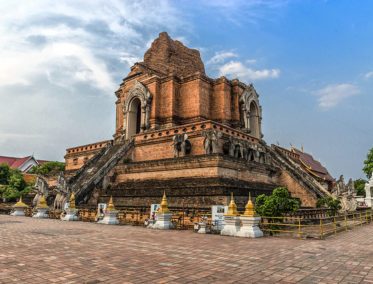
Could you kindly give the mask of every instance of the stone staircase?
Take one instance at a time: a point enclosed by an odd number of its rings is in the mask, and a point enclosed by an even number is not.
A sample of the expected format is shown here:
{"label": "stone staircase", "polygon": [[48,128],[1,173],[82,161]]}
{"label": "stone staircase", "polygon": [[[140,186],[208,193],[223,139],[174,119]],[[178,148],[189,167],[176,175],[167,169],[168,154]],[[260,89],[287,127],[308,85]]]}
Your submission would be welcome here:
{"label": "stone staircase", "polygon": [[302,183],[306,187],[319,196],[323,197],[324,196],[331,196],[331,193],[326,189],[315,179],[310,175],[303,170],[300,166],[275,147],[267,147],[267,149],[270,154],[272,158],[276,163],[276,165],[285,170],[294,178]]}
{"label": "stone staircase", "polygon": [[72,191],[75,192],[76,202],[78,204],[87,202],[90,196],[96,185],[98,185],[108,173],[111,170],[117,165],[121,158],[122,158],[132,150],[134,145],[134,141],[130,140],[124,144],[114,145],[110,144],[92,158],[67,181],[67,186],[70,192]]}

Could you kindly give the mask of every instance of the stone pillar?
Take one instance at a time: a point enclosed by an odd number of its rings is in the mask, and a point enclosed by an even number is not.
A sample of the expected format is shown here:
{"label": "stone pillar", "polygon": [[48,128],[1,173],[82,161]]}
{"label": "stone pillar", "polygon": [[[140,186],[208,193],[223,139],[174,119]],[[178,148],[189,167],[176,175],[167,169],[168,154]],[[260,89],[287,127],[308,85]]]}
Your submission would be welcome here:
{"label": "stone pillar", "polygon": [[29,207],[22,201],[22,195],[19,200],[13,207],[13,212],[9,215],[14,216],[25,216],[25,209]]}
{"label": "stone pillar", "polygon": [[370,179],[365,185],[365,193],[366,191],[365,203],[366,203],[368,207],[372,207],[373,203],[373,173]]}

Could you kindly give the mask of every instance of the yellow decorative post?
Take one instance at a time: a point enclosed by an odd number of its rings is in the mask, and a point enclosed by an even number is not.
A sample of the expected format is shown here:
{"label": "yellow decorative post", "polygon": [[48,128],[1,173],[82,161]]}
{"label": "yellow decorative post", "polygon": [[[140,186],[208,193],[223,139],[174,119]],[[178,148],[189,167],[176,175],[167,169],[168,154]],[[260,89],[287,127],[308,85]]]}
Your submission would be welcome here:
{"label": "yellow decorative post", "polygon": [[158,209],[158,213],[162,214],[171,212],[169,211],[167,198],[165,192],[166,191],[164,191],[162,199],[159,210]]}
{"label": "yellow decorative post", "polygon": [[251,194],[249,191],[249,198],[247,203],[245,207],[245,211],[243,215],[240,216],[242,217],[238,217],[240,220],[242,224],[241,228],[239,230],[236,235],[240,237],[248,237],[253,238],[262,237],[264,233],[260,230],[259,225],[261,218],[260,216],[256,216],[254,205],[251,199]]}
{"label": "yellow decorative post", "polygon": [[243,215],[244,216],[250,217],[254,217],[255,215],[255,211],[254,206],[251,199],[251,194],[249,191],[249,199],[245,207],[245,211]]}
{"label": "yellow decorative post", "polygon": [[22,201],[22,196],[20,196],[20,198],[18,202],[14,205],[13,206],[13,212],[9,215],[16,216],[25,216],[25,209],[29,207]]}
{"label": "yellow decorative post", "polygon": [[75,195],[73,191],[70,196],[69,203],[69,208],[75,209],[76,208],[75,197]]}
{"label": "yellow decorative post", "polygon": [[115,210],[115,207],[113,201],[113,197],[111,196],[108,203],[107,208],[106,210],[111,211]]}

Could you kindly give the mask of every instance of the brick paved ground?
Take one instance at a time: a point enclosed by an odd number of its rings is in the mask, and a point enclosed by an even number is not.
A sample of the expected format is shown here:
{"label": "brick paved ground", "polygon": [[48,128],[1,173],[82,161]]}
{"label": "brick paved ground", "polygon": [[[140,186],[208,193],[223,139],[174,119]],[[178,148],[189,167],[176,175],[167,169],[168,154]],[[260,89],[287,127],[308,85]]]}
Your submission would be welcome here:
{"label": "brick paved ground", "polygon": [[296,283],[373,283],[373,225],[358,227],[349,232],[343,232],[336,236],[325,240],[300,240],[281,238],[248,239],[196,234],[190,231],[153,231],[141,227],[123,226],[111,226],[79,222],[64,222],[57,220],[42,220],[23,217],[15,217],[0,215],[0,283],[179,283]]}

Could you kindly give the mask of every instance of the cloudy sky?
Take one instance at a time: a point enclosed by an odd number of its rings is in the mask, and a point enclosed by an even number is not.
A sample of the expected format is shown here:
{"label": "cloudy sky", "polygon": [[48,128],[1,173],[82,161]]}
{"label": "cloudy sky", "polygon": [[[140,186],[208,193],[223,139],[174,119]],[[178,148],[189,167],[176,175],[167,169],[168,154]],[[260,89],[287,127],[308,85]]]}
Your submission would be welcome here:
{"label": "cloudy sky", "polygon": [[142,56],[159,32],[166,31],[174,38],[182,40],[187,46],[200,49],[209,77],[226,76],[254,84],[260,96],[263,112],[263,130],[267,143],[279,143],[286,147],[302,145],[328,168],[336,178],[343,173],[347,177],[362,177],[362,162],[373,143],[373,36],[373,3],[368,0],[353,1],[345,0],[253,0],[231,1],[226,0],[202,1],[79,1],[34,1],[1,0],[0,8],[0,155],[24,156],[32,154],[41,159],[63,160],[65,148],[112,138],[115,120],[114,93],[134,62],[142,60]]}

